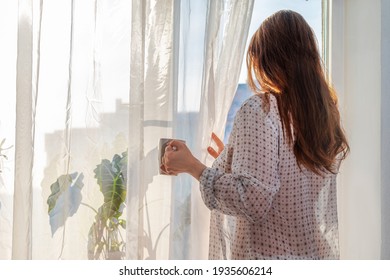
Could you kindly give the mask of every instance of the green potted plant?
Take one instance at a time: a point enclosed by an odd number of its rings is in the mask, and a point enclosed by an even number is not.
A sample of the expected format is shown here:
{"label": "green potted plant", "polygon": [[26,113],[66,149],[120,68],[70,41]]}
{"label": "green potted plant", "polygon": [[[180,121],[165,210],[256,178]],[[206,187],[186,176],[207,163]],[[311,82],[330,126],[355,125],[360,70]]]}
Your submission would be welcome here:
{"label": "green potted plant", "polygon": [[65,224],[67,218],[76,213],[80,205],[88,207],[96,213],[94,220],[90,228],[88,236],[88,259],[123,259],[125,256],[125,243],[120,231],[121,228],[125,229],[126,225],[126,221],[121,216],[125,207],[127,174],[127,151],[120,155],[115,154],[112,160],[104,159],[97,166],[94,170],[96,180],[104,199],[103,203],[97,210],[86,203],[82,203],[81,190],[83,186],[83,174],[76,173],[61,175],[51,186],[51,194],[47,200],[52,234],[60,227]]}

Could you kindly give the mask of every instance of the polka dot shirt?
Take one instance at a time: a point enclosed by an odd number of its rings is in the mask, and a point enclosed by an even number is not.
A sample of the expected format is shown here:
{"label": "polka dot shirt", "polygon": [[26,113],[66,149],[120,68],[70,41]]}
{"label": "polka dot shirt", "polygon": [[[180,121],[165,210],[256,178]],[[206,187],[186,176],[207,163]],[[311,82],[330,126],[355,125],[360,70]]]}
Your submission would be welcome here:
{"label": "polka dot shirt", "polygon": [[298,166],[293,152],[284,137],[275,97],[270,96],[270,104],[266,107],[262,95],[254,95],[243,104],[235,118],[234,125],[228,143],[223,151],[210,168],[205,169],[200,178],[200,190],[205,204],[211,210],[209,259],[339,259],[337,210],[336,205],[336,175],[330,174],[322,177]]}

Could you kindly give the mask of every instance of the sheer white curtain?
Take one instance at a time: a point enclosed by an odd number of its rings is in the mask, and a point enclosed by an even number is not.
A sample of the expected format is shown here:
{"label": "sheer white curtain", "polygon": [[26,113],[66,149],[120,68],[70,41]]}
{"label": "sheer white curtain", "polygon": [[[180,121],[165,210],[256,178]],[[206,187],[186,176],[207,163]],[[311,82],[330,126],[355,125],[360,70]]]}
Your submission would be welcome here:
{"label": "sheer white curtain", "polygon": [[[115,213],[118,223],[114,225],[114,219],[106,183],[102,181],[114,172],[102,169],[116,162],[113,158],[116,153],[120,159],[128,147],[128,106],[130,67],[130,50],[131,1],[107,1],[99,0],[77,1],[49,1],[22,0],[18,1],[1,1],[1,33],[5,39],[0,52],[5,59],[1,66],[1,107],[0,138],[5,139],[1,153],[8,157],[1,157],[0,205],[0,259],[65,259],[114,258],[124,256],[125,231],[120,228],[125,215],[119,216],[120,208]],[[97,226],[102,226],[102,220],[112,221],[111,228],[118,227],[117,236],[112,236]],[[100,240],[111,246],[108,250],[97,245]],[[123,194],[118,191],[120,187],[118,183],[115,198]]]}
{"label": "sheer white curtain", "polygon": [[[12,241],[12,213],[13,199],[12,195],[13,191],[14,155],[15,133],[15,112],[14,114],[16,95],[16,77],[17,29],[17,1],[5,3],[2,1],[0,11],[0,33],[2,40],[0,55],[1,62],[0,67],[0,82],[1,86],[0,95],[0,241],[0,259],[6,259],[11,257]],[[12,112],[7,108],[13,108]]]}
{"label": "sheer white curtain", "polygon": [[208,211],[201,201],[197,182],[185,175],[174,177],[158,175],[157,148],[159,138],[177,138],[185,140],[196,156],[207,162],[205,149],[210,143],[211,131],[223,136],[227,113],[236,90],[254,1],[196,1],[188,0],[142,1],[133,1],[132,57],[131,68],[129,169],[128,200],[127,254],[129,258],[138,259],[207,259],[208,239]]}
{"label": "sheer white curtain", "polygon": [[158,139],[162,137],[175,137],[184,139],[202,161],[209,162],[205,150],[212,130],[222,135],[228,109],[236,88],[252,9],[252,1],[161,0],[155,1],[70,0],[66,1],[22,0],[0,2],[0,33],[4,39],[0,47],[1,64],[0,69],[0,259],[84,259],[91,258],[174,259],[207,258],[208,236],[208,212],[201,202],[196,182],[186,175],[174,177],[158,175],[157,153]]}

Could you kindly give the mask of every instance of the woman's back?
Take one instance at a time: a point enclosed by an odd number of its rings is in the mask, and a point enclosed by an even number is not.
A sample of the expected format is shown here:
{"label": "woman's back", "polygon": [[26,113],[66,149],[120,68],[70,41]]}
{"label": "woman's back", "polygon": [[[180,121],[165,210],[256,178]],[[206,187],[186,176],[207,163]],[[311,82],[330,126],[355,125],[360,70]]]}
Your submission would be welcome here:
{"label": "woman's back", "polygon": [[[215,259],[339,259],[336,196],[336,174],[329,173],[325,176],[321,176],[298,166],[295,156],[283,133],[276,100],[273,96],[269,96],[269,104],[264,104],[264,97],[255,95],[246,102],[239,112],[225,153],[221,154],[213,165],[213,169],[226,172],[231,172],[237,184],[238,194],[232,188],[226,187],[233,183],[224,175],[215,180],[211,180],[217,200],[222,198],[219,193],[224,193],[223,199],[231,202],[217,205],[211,213],[211,224],[209,258]],[[246,200],[247,209],[243,208],[241,213],[231,212],[235,205],[239,205],[238,200]],[[204,198],[209,197],[207,182],[201,182],[201,188]],[[243,153],[234,155],[234,151],[240,150],[245,141],[248,156]],[[267,140],[261,137],[272,137],[277,139],[277,143],[270,142],[266,147]],[[256,125],[258,130],[256,134]]]}

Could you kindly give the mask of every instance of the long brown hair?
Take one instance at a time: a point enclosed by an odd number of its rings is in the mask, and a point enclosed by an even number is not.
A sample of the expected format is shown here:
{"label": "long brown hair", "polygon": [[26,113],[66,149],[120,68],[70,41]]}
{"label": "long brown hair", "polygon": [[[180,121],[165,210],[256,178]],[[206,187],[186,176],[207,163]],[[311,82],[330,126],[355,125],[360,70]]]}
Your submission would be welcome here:
{"label": "long brown hair", "polygon": [[344,159],[349,151],[349,147],[345,135],[341,126],[336,94],[327,81],[325,76],[314,33],[303,17],[298,13],[287,10],[283,10],[276,13],[266,19],[252,37],[247,53],[248,83],[251,89],[257,93],[264,93],[269,103],[269,93],[276,97],[279,112],[284,132],[288,142],[292,147],[299,166],[304,166],[315,173],[320,175],[327,171],[334,173],[338,172],[337,159]]}

